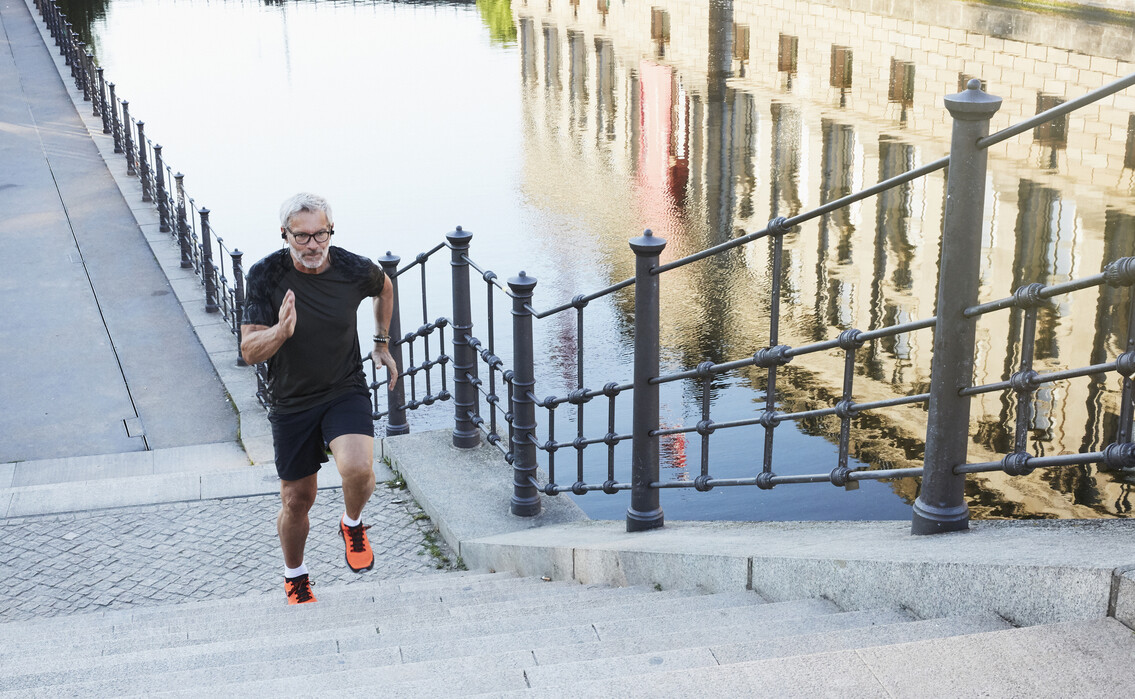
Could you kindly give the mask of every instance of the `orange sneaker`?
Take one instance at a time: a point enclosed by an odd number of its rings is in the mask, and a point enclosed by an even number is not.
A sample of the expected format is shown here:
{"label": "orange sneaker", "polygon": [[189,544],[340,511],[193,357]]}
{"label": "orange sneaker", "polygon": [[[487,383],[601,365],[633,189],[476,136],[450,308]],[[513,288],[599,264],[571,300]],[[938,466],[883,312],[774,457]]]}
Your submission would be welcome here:
{"label": "orange sneaker", "polygon": [[317,601],[312,592],[312,584],[307,573],[293,578],[285,578],[285,590],[289,605],[311,603]]}
{"label": "orange sneaker", "polygon": [[340,533],[344,540],[346,549],[345,556],[348,566],[355,572],[360,572],[372,569],[374,562],[374,556],[366,532],[370,525],[360,524],[353,527],[349,527],[343,523],[341,518],[340,523]]}

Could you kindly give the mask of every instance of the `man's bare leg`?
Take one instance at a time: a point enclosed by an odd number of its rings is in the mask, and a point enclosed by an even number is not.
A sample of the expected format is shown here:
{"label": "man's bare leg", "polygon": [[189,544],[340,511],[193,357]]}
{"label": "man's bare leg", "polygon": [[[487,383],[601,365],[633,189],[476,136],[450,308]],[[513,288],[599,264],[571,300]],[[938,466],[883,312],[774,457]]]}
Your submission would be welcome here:
{"label": "man's bare leg", "polygon": [[281,496],[282,506],[277,520],[278,532],[286,566],[290,568],[297,568],[303,564],[305,547],[310,525],[308,514],[315,500],[317,489],[317,473],[305,478],[293,481],[281,480]]}
{"label": "man's bare leg", "polygon": [[329,444],[342,480],[345,509],[347,516],[354,520],[359,520],[363,509],[375,490],[375,477],[373,468],[374,440],[372,436],[360,434],[346,434],[336,438]]}

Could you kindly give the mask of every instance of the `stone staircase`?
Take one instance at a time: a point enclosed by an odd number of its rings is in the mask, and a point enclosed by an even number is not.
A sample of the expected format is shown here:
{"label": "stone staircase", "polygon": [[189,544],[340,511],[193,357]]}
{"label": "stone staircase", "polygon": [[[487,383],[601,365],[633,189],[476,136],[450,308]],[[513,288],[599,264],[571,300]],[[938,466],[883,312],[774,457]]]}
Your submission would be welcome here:
{"label": "stone staircase", "polygon": [[994,614],[919,620],[903,609],[843,610],[823,598],[770,603],[751,591],[705,594],[698,591],[585,585],[489,572],[460,572],[360,584],[315,587],[319,603],[288,608],[281,592],[160,607],[144,607],[0,624],[0,696],[278,696],[322,696],[352,692],[384,696],[701,696],[708,695],[791,696],[1116,696],[1135,656],[1135,634],[1114,618],[1016,629]]}

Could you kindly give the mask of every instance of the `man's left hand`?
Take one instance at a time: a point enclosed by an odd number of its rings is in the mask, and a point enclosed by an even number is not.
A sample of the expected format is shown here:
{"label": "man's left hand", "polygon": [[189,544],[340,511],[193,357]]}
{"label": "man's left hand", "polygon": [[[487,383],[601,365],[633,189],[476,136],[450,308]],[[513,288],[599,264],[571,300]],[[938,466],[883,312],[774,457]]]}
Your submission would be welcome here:
{"label": "man's left hand", "polygon": [[390,378],[388,386],[388,390],[393,390],[397,382],[399,375],[394,359],[387,346],[384,344],[372,350],[371,357],[376,367],[380,366],[385,366],[389,372]]}

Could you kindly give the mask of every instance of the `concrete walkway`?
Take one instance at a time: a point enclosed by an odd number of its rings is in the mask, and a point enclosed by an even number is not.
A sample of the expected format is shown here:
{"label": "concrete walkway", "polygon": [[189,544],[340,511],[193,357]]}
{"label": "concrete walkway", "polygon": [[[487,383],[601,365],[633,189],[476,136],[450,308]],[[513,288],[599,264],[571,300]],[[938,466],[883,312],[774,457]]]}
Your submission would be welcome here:
{"label": "concrete walkway", "polygon": [[236,441],[237,420],[223,386],[128,205],[74,105],[24,1],[10,0],[0,5],[0,210],[4,211],[0,237],[9,263],[0,283],[0,343],[5,355],[4,381],[0,382],[0,463],[120,453]]}

